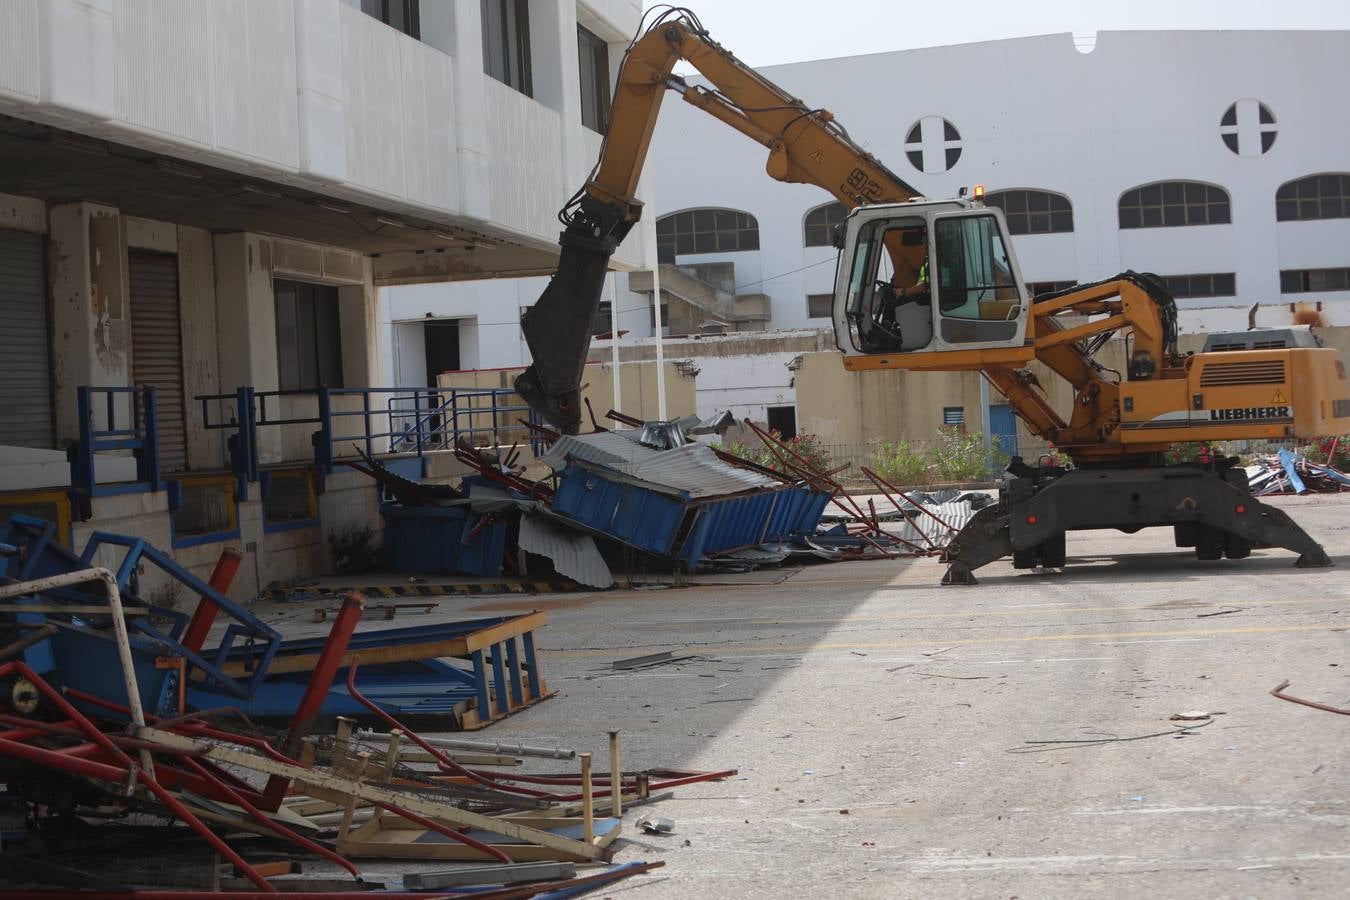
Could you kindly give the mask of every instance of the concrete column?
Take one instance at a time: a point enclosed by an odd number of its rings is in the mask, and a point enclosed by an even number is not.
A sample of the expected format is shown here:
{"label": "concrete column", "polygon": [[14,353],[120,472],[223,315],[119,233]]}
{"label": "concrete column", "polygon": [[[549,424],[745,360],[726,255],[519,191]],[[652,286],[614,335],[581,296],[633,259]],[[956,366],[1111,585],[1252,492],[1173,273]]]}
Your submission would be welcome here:
{"label": "concrete column", "polygon": [[[52,355],[58,444],[79,439],[76,388],[82,385],[123,386],[131,384],[130,331],[126,241],[122,218],[115,208],[83,202],[51,207],[48,263],[53,315]],[[101,414],[95,421],[105,424]]]}
{"label": "concrete column", "polygon": [[460,204],[461,211],[468,216],[486,220],[491,218],[493,173],[494,167],[490,158],[486,123],[488,114],[484,94],[484,73],[480,0],[454,0],[453,56],[455,61],[454,100]]}
{"label": "concrete column", "polygon": [[[252,233],[237,232],[214,236],[216,316],[220,393],[230,393],[240,386],[251,386],[258,391],[278,390],[279,380],[276,347],[275,303],[272,284],[272,249],[270,240]],[[258,434],[259,457],[264,462],[276,462],[282,458],[281,437],[276,428],[264,428]]]}
{"label": "concrete column", "polygon": [[184,394],[186,406],[188,463],[191,470],[220,468],[226,464],[221,431],[203,429],[201,406],[196,396],[221,393],[220,364],[213,237],[209,231],[180,225],[177,230],[179,289],[182,326]]}
{"label": "concrete column", "polygon": [[381,292],[372,284],[370,259],[363,260],[364,283],[339,287],[338,292],[344,383],[350,387],[379,386],[386,368],[383,356],[385,349],[380,340],[381,306]]}

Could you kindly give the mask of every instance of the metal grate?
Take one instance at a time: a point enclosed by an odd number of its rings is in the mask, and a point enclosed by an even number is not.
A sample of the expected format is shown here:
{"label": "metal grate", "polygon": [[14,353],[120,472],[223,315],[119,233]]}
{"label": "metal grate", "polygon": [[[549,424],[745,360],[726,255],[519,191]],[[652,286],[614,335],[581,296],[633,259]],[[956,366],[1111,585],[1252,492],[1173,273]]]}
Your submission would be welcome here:
{"label": "metal grate", "polygon": [[1283,384],[1286,379],[1285,361],[1281,360],[1262,360],[1220,363],[1212,363],[1205,366],[1201,374],[1200,387],[1232,386],[1254,384]]}

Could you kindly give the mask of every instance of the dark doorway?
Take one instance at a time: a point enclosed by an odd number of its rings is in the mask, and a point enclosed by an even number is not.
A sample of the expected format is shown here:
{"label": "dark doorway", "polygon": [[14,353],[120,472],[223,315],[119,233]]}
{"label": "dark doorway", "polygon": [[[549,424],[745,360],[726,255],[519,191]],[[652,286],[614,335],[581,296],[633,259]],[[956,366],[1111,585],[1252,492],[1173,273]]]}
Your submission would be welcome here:
{"label": "dark doorway", "polygon": [[768,407],[766,412],[768,428],[778,433],[783,440],[790,440],[797,435],[795,412],[795,406],[778,406],[776,407]]}
{"label": "dark doorway", "polygon": [[459,328],[457,321],[426,321],[425,326],[425,351],[427,371],[427,384],[433,387],[437,385],[437,376],[443,372],[459,370],[460,366]]}

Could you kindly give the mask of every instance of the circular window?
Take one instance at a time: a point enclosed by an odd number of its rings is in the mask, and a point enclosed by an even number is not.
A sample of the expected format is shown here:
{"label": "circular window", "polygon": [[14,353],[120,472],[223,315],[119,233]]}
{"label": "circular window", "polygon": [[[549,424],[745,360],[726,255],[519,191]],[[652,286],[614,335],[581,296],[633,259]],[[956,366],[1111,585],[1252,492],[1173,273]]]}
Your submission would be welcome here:
{"label": "circular window", "polygon": [[925,173],[940,173],[952,169],[961,157],[962,144],[959,132],[951,122],[939,116],[925,116],[912,124],[905,141],[904,149],[911,164],[918,170]]}
{"label": "circular window", "polygon": [[1250,157],[1262,155],[1272,147],[1276,139],[1277,127],[1273,114],[1268,106],[1254,99],[1244,99],[1235,102],[1227,108],[1221,119],[1219,128],[1220,136],[1224,143],[1234,154]]}

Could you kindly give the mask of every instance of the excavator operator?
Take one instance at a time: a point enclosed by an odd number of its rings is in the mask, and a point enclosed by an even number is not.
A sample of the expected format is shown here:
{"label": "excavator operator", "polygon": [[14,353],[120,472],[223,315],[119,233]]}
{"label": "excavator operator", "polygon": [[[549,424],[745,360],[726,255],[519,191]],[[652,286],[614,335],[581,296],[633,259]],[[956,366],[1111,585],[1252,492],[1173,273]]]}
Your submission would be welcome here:
{"label": "excavator operator", "polygon": [[[927,238],[926,229],[916,229],[918,242],[922,244],[922,260],[918,269],[916,282],[912,285],[907,287],[901,286],[896,283],[899,278],[898,271],[892,280],[892,285],[898,303],[903,303],[910,299],[926,303],[929,299],[930,289],[928,267]],[[907,246],[915,240],[907,233],[904,241]]]}

